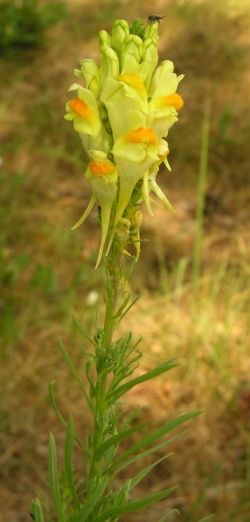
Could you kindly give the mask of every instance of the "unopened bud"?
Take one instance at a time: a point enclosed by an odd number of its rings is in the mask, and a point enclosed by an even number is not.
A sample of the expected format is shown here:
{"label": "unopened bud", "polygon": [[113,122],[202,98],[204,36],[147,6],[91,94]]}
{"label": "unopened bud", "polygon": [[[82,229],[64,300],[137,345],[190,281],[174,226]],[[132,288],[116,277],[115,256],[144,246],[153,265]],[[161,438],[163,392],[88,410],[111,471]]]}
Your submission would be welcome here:
{"label": "unopened bud", "polygon": [[118,223],[116,229],[116,234],[119,238],[121,242],[126,243],[128,240],[130,232],[130,228],[131,224],[130,220],[129,220],[125,218],[121,218]]}
{"label": "unopened bud", "polygon": [[133,214],[130,219],[131,219],[131,226],[136,227],[134,228],[139,229],[142,223],[143,218],[143,214],[142,213],[138,208]]}

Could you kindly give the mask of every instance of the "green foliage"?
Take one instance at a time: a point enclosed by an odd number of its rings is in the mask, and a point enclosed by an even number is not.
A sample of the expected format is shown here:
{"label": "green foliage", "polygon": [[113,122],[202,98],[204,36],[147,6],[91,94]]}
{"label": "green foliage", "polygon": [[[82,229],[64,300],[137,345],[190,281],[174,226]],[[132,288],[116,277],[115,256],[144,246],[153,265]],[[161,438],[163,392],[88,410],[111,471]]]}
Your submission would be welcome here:
{"label": "green foliage", "polygon": [[36,522],[44,522],[44,520],[42,508],[40,500],[37,498],[32,501],[32,513],[34,518]]}
{"label": "green foliage", "polygon": [[55,3],[50,2],[42,6],[39,6],[37,0],[19,0],[21,1],[3,2],[0,6],[0,51],[2,55],[8,55],[16,51],[35,48],[43,42],[45,30],[59,20],[65,16],[65,8],[63,3]]}
{"label": "green foliage", "polygon": [[142,37],[144,30],[144,22],[139,18],[138,18],[134,20],[133,24],[131,24],[130,29],[130,34],[134,34],[140,37]]}
{"label": "green foliage", "polygon": [[[220,107],[221,113],[218,109],[218,103],[216,106],[216,99],[215,102],[215,106],[214,111],[215,117],[211,123],[214,126],[216,123],[216,112],[219,119],[217,122],[218,126],[218,132],[215,133],[214,127],[212,136],[213,140],[213,147],[211,147],[211,159],[213,160],[215,154],[218,146],[221,143],[222,137],[225,141],[223,142],[226,152],[222,151],[226,158],[230,158],[230,161],[224,161],[225,158],[223,158],[223,162],[220,163],[225,166],[225,172],[228,179],[229,174],[230,176],[230,171],[237,174],[234,175],[234,179],[239,179],[244,169],[244,165],[248,164],[246,163],[246,156],[244,160],[244,151],[242,137],[241,129],[235,125],[235,113],[237,112],[240,116],[241,121],[246,121],[246,117],[247,111],[243,111],[239,109],[238,105],[240,97],[233,97],[232,95],[233,105],[232,103],[233,109],[230,110],[230,101],[229,103],[223,99]],[[223,282],[219,273],[215,272],[213,263],[210,267],[210,270],[207,276],[211,281],[211,296],[209,293],[208,297],[205,289],[204,297],[204,302],[211,301],[211,303],[210,304],[214,306],[214,308],[221,311],[224,303],[219,303],[216,296],[228,288],[228,294],[229,292],[229,285],[232,285],[231,271],[227,269],[227,274],[225,274],[225,278],[223,275]],[[182,259],[175,270],[176,274],[179,269],[179,285],[176,284],[176,295],[183,296],[185,290],[187,295],[188,293],[188,297],[192,296],[192,285],[186,285],[184,289],[182,286],[183,282],[183,274],[185,274],[186,260]],[[225,335],[225,340],[220,340],[220,350],[219,354],[220,360],[220,368],[224,367],[225,372],[225,362],[229,361],[230,357],[232,357],[232,343],[230,340],[230,336]],[[65,421],[65,426],[67,430],[67,434],[66,438],[68,440],[69,446],[67,458],[65,454],[65,467],[69,466],[69,470],[67,474],[67,478],[69,490],[73,488],[70,485],[70,480],[72,480],[72,475],[74,476],[73,470],[70,471],[70,461],[69,457],[72,446],[71,445],[72,430],[74,431],[74,429],[70,423],[70,420]],[[243,285],[242,288],[239,287],[238,291],[235,292],[235,297],[234,308],[230,308],[232,316],[236,308],[236,304],[238,303],[238,307],[243,307],[247,308],[247,300],[249,284],[245,284],[245,290]],[[3,317],[3,323],[8,331],[12,331],[16,336],[16,315],[15,306],[14,304],[8,308],[9,312],[6,316]],[[187,344],[194,347],[192,353],[193,364],[195,365],[196,358],[199,351],[204,345],[205,333],[208,330],[206,325],[206,331],[204,327],[204,335],[201,334],[201,342],[195,338],[195,335],[190,335],[190,343]],[[203,302],[201,303],[197,301],[197,309],[195,309],[194,319],[193,319],[195,326],[200,325],[202,320],[202,313],[204,316]],[[160,442],[159,445],[149,449],[141,450],[141,453],[139,455],[128,457],[131,461],[132,465],[136,462],[135,460],[138,456],[138,460],[142,457],[142,453],[145,456],[150,455],[150,452],[154,453],[154,452],[159,450],[157,448],[161,449]],[[179,50],[180,54],[183,53],[183,49],[188,54],[187,59],[189,58],[191,63],[192,57],[192,53],[194,46],[185,45],[185,38],[184,40],[184,44],[180,45],[176,45],[175,48]],[[37,276],[38,286],[40,285],[39,280],[41,281],[41,285],[46,291],[46,268],[44,272],[39,267],[39,270],[34,272]],[[201,18],[203,25],[197,25],[197,23],[193,23],[193,12],[191,17],[190,15],[190,24],[188,34],[193,31],[200,31],[200,27],[205,28],[204,23],[204,14]],[[209,65],[214,65],[214,67],[219,67],[218,63],[221,56],[226,64],[226,56],[216,51],[216,60],[214,61],[212,60],[205,62],[209,73]],[[67,158],[65,152],[65,157],[63,157],[63,144],[62,147],[62,153],[60,150],[58,156],[58,165],[56,165],[56,168],[60,169],[59,160],[65,160],[64,166],[73,163],[74,157]],[[186,154],[185,160],[185,165],[187,172],[190,167],[189,162],[189,158],[190,150],[198,150],[199,147],[192,146],[194,147],[187,146],[186,151],[182,154]],[[238,147],[242,154],[243,155],[239,157],[243,159],[239,164],[239,168],[236,170],[235,161],[237,149]],[[202,49],[196,45],[195,48],[199,50],[196,52],[202,53],[206,47],[206,50],[213,49],[209,43],[210,42],[205,40],[206,44],[202,46]],[[195,124],[195,121],[192,125],[193,131],[194,132],[190,133],[190,128],[188,125],[188,133],[193,136],[197,136],[197,130],[201,127]],[[235,507],[235,515],[234,519],[228,512],[224,515],[235,521],[240,519],[239,518],[241,514],[239,508],[238,514],[236,513],[237,509]],[[14,281],[17,274],[18,274],[17,282],[21,275],[21,271],[16,270],[12,270],[10,280]],[[126,488],[120,490],[119,495],[117,495],[117,503],[121,497],[126,499]],[[197,60],[195,57],[193,61],[194,66],[194,70],[202,65],[203,61]],[[187,371],[182,383],[184,388],[186,383],[190,377],[190,371]],[[35,126],[37,124],[38,118],[34,118],[34,122],[32,122],[32,129],[31,135],[33,136],[35,132]],[[39,522],[43,520],[40,515],[39,504],[36,504],[38,510],[35,518],[39,521]],[[219,93],[220,87],[218,82],[215,90],[214,88],[213,94],[213,98],[215,98],[217,93]],[[239,272],[237,276],[239,280],[243,283],[244,270]],[[221,183],[221,179],[218,175],[218,170],[216,167],[214,170],[216,174],[217,180],[217,184],[220,185]],[[232,46],[234,45],[234,38],[229,38],[226,42],[227,45]],[[82,31],[82,24],[86,13],[82,13],[82,18],[79,24],[80,27],[79,32]],[[248,270],[249,275],[249,259],[250,258],[246,257],[245,264],[245,269]],[[122,470],[123,462],[117,464],[117,473]],[[47,265],[48,261],[44,260],[45,261],[37,266],[41,267],[50,267]],[[42,329],[38,322],[39,316],[36,318],[37,324],[36,329],[41,331]],[[199,379],[203,370],[196,368],[196,371]],[[193,84],[194,89],[193,90],[195,96],[195,90],[199,84],[199,80]],[[220,41],[215,36],[211,38],[211,43]],[[49,124],[47,133],[41,132],[41,135],[46,137],[49,136]],[[213,391],[211,392],[212,388],[212,384],[210,389],[208,389],[207,395],[212,395]],[[44,109],[47,102],[46,99],[44,104],[41,108],[41,112],[46,113],[42,109]],[[213,447],[213,444],[216,444],[216,432],[214,441],[211,441],[211,447]],[[168,299],[171,299],[171,295],[166,296],[166,302],[164,300],[164,307]],[[79,276],[79,280],[80,278],[82,282],[86,284],[85,278]],[[202,89],[206,80],[206,79],[203,74]],[[200,116],[199,110],[193,112],[193,117],[195,117],[195,114],[199,113],[199,118]],[[55,123],[55,115],[51,113],[51,118]],[[55,153],[55,147],[51,148],[51,155]],[[50,179],[53,173],[48,171],[48,179]],[[186,301],[183,298],[180,306],[184,308],[183,303]],[[40,99],[40,89],[38,89],[38,96],[37,100]],[[39,122],[39,127],[36,128],[36,132],[38,132],[38,129],[42,130]],[[52,280],[48,276],[49,284],[49,289]],[[74,433],[74,439],[77,443],[77,435]],[[221,70],[225,71],[229,71],[229,67],[225,67],[226,68]],[[170,348],[174,350],[176,348],[171,346],[171,338],[170,340]],[[197,143],[200,141],[199,129]],[[214,379],[214,387],[216,387],[216,376]],[[215,423],[214,430],[216,431],[216,414],[215,417]],[[238,262],[242,264],[243,269],[243,258]],[[230,302],[228,299],[228,315],[229,311]],[[184,70],[188,70],[190,76],[190,70],[187,66]],[[203,471],[203,468],[201,473],[206,473],[205,466]],[[238,347],[234,346],[233,350],[237,351]],[[223,88],[226,93],[222,82],[221,86],[221,91]],[[54,89],[54,84],[52,87],[50,84],[49,89]],[[185,346],[185,333],[183,331],[184,341]],[[107,17],[107,24],[109,21],[111,17]],[[88,278],[88,270],[82,269],[86,272]],[[198,95],[198,100],[202,99],[202,97]],[[20,206],[20,217],[21,215],[22,209]],[[18,258],[19,257],[17,254],[17,264],[19,263]],[[45,305],[44,304],[41,299],[41,306]],[[36,103],[36,99],[34,96],[34,104]],[[24,228],[23,233],[26,234],[26,230]],[[216,17],[216,12],[214,12],[213,16]],[[25,142],[23,146],[25,153]],[[190,520],[193,522],[193,518],[191,516]],[[206,520],[209,518],[207,517],[201,520]],[[177,60],[179,65],[180,67],[180,62],[181,61]],[[211,75],[212,78],[215,78],[215,75]],[[185,192],[182,198],[186,197]],[[223,30],[218,33],[223,34]],[[237,128],[237,133],[235,133],[235,128]],[[183,140],[184,146],[185,148],[185,140]],[[169,327],[171,333],[171,323]],[[218,355],[218,351],[213,355]],[[65,267],[65,273],[67,270],[66,265]],[[233,69],[231,66],[230,68],[231,72]],[[230,88],[229,86],[230,82],[229,81],[228,86],[229,90]],[[51,122],[50,125],[56,125]],[[93,395],[95,390],[93,386]],[[99,14],[102,16],[103,11]],[[11,185],[11,178],[9,178],[10,183]],[[199,105],[197,102],[197,110]],[[245,140],[245,144],[249,141]],[[9,201],[13,201],[12,197]],[[228,342],[229,346],[225,346]],[[65,446],[65,452],[66,454],[66,444]],[[221,505],[219,509],[223,509]],[[225,142],[226,137],[228,142]],[[187,180],[189,175],[186,175]],[[244,345],[246,341],[247,342],[244,338]],[[202,513],[199,513],[200,518]],[[195,39],[193,39],[194,43],[195,45]],[[237,90],[235,85],[234,89]],[[89,13],[86,16],[90,16]],[[231,135],[231,141],[229,140]],[[35,191],[35,187],[32,189]],[[13,226],[13,220],[12,222],[12,228]],[[84,262],[84,268],[86,265]],[[32,288],[33,286],[33,280],[32,282]],[[84,286],[84,292],[86,289]],[[230,329],[230,323],[228,329]],[[226,417],[226,411],[225,413],[225,419]],[[77,489],[77,495],[78,493],[78,487]],[[111,492],[110,494],[110,500],[111,498]],[[49,273],[49,268],[48,269],[48,275]],[[48,95],[48,100],[50,99]],[[228,106],[229,109],[226,110]],[[174,277],[172,277],[173,282]],[[231,322],[233,322],[233,317]],[[231,387],[231,382],[229,384]],[[74,162],[77,163],[77,160]],[[166,248],[166,245],[163,246]],[[245,298],[242,296],[245,295]],[[169,342],[169,339],[166,340]],[[161,447],[164,448],[164,445]],[[176,44],[178,43],[176,40]],[[188,110],[188,108],[184,110]],[[34,320],[35,326],[36,324]],[[243,41],[243,34],[242,39]],[[4,317],[6,320],[5,322]],[[249,510],[249,503],[248,508]],[[228,186],[227,189],[228,192]],[[29,294],[30,297],[30,291]],[[213,303],[212,301],[213,297]],[[243,304],[246,303],[246,305]],[[92,368],[93,371],[93,365]],[[231,375],[234,376],[234,374]],[[73,493],[72,496],[73,499]],[[66,465],[67,461],[67,466]]]}
{"label": "green foliage", "polygon": [[57,278],[55,273],[52,267],[48,265],[42,265],[38,264],[35,268],[31,280],[31,288],[42,288],[47,296],[54,295],[58,288]]}
{"label": "green foliage", "polygon": [[208,517],[200,518],[202,519],[198,521],[201,522],[207,522],[207,520],[212,520],[210,519],[214,518],[214,515],[208,515]]}
{"label": "green foliage", "polygon": [[9,259],[7,263],[5,264],[2,275],[2,281],[3,285],[7,287],[14,288],[17,283],[20,276],[23,271],[29,264],[30,260],[28,255],[24,253],[17,256],[13,259]]}
{"label": "green foliage", "polygon": [[18,207],[17,195],[26,180],[26,174],[18,173],[11,177],[8,171],[3,170],[0,176],[1,189],[0,214],[0,220],[1,224],[0,233],[0,285],[1,289],[0,310],[0,333],[3,343],[0,352],[1,356],[8,350],[9,344],[17,340],[20,328],[18,324],[18,307],[15,301],[15,293],[21,279],[25,271],[30,265],[31,260],[28,253],[16,251],[15,246],[16,236],[17,232],[13,223],[14,217]]}
{"label": "green foliage", "polygon": [[59,487],[57,467],[57,456],[56,445],[54,437],[51,432],[49,442],[49,476],[51,493],[53,498],[55,508],[58,520],[58,522],[64,522],[64,516],[63,516],[61,500],[59,491]]}
{"label": "green foliage", "polygon": [[[126,392],[143,383],[151,380],[173,369],[177,364],[174,359],[164,363],[138,377],[131,378],[141,359],[141,354],[137,348],[138,343],[133,344],[131,334],[112,342],[109,353],[104,349],[105,331],[98,327],[92,340],[75,318],[74,323],[82,335],[95,349],[93,353],[83,350],[83,355],[86,359],[85,370],[89,386],[86,387],[66,349],[60,340],[61,352],[86,401],[94,420],[95,430],[86,443],[75,431],[72,413],[67,422],[57,408],[53,391],[53,382],[49,386],[51,402],[58,417],[66,429],[63,484],[59,480],[60,473],[57,467],[57,454],[54,436],[50,434],[50,486],[57,516],[58,522],[77,522],[92,521],[107,522],[111,520],[118,520],[121,515],[145,508],[171,494],[175,488],[171,488],[146,496],[139,500],[130,500],[132,490],[162,461],[168,458],[170,454],[165,454],[135,474],[133,465],[140,460],[163,449],[179,437],[179,433],[169,438],[168,435],[201,412],[185,414],[167,423],[159,428],[148,431],[149,422],[134,423],[138,410],[126,418],[120,408],[122,398]],[[74,441],[78,444],[89,463],[90,471],[87,482],[87,490],[79,490],[73,467],[73,459]],[[114,480],[126,467],[132,474],[121,487],[114,486]],[[121,451],[120,446],[124,441],[133,440],[135,433],[147,431],[137,443],[126,444],[128,449]],[[119,309],[121,315],[128,304],[127,296]],[[65,508],[64,504],[65,495],[68,500]],[[111,378],[106,382],[107,375]]]}

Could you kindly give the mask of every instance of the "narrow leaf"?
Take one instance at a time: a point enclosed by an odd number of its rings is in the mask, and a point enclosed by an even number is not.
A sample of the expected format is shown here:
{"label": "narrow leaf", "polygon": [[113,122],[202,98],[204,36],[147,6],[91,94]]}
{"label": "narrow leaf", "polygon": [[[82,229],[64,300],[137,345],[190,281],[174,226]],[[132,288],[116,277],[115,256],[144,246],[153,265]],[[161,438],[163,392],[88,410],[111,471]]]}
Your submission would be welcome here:
{"label": "narrow leaf", "polygon": [[136,378],[131,380],[112,391],[112,393],[107,395],[107,400],[113,401],[116,400],[125,393],[134,387],[141,383],[145,382],[154,378],[164,373],[179,365],[173,362],[177,359],[173,359],[163,363],[152,370]]}
{"label": "narrow leaf", "polygon": [[124,300],[122,304],[118,310],[117,311],[115,316],[113,317],[115,318],[119,318],[119,317],[125,308],[128,304],[130,300],[131,296],[131,294],[129,293],[127,293],[127,297]]}
{"label": "narrow leaf", "polygon": [[93,410],[93,405],[88,395],[80,377],[77,372],[74,365],[69,356],[67,351],[62,342],[60,338],[59,340],[59,346],[62,354],[65,361],[69,367],[72,373],[79,385],[82,391],[87,402],[91,412],[93,413],[94,409]]}
{"label": "narrow leaf", "polygon": [[78,498],[75,487],[72,465],[73,444],[74,442],[74,426],[72,414],[70,414],[67,428],[65,444],[65,470],[72,498],[77,508],[81,508],[81,504]]}
{"label": "narrow leaf", "polygon": [[92,495],[88,498],[83,506],[79,512],[74,516],[70,520],[70,522],[85,522],[88,518],[97,503],[102,496],[109,481],[109,477],[106,477],[95,489]]}
{"label": "narrow leaf", "polygon": [[175,514],[179,515],[179,511],[176,509],[172,509],[172,510],[166,513],[158,522],[165,522],[165,521],[168,517],[174,513],[177,513]]}
{"label": "narrow leaf", "polygon": [[152,421],[148,421],[132,428],[126,429],[115,435],[107,440],[95,451],[94,455],[94,459],[99,460],[108,449],[113,446],[119,443],[123,440],[127,438],[131,435],[142,429],[150,423]]}
{"label": "narrow leaf", "polygon": [[[95,347],[96,347],[96,345],[92,338],[89,335],[80,324],[77,319],[73,316],[72,317],[73,323],[74,323],[76,327],[83,336]],[[91,353],[90,355],[92,355]]]}
{"label": "narrow leaf", "polygon": [[144,292],[140,294],[138,294],[138,295],[125,310],[119,319],[118,323],[117,323],[118,325],[129,311],[144,294]]}
{"label": "narrow leaf", "polygon": [[[86,376],[90,385],[90,393],[91,397],[95,397],[97,394],[97,392],[95,384],[93,380],[90,375],[90,371],[92,366],[92,361],[90,360],[88,360],[85,365],[86,371]],[[94,416],[94,408],[93,411],[91,410]]]}
{"label": "narrow leaf", "polygon": [[58,480],[57,465],[57,460],[56,445],[54,437],[52,433],[50,433],[49,446],[49,476],[50,488],[54,503],[54,504],[58,519],[58,522],[64,522],[64,520],[61,503]]}
{"label": "narrow leaf", "polygon": [[[56,381],[51,381],[48,386],[49,391],[49,395],[52,406],[58,418],[62,423],[65,427],[67,429],[68,422],[67,424],[67,422],[61,414],[57,407],[54,396],[53,389],[53,385],[54,385]],[[74,437],[76,441],[81,448],[82,450],[89,459],[90,455],[81,440],[77,435],[78,434],[74,433]]]}
{"label": "narrow leaf", "polygon": [[215,515],[214,514],[212,515],[208,515],[208,516],[204,518],[200,518],[202,519],[198,521],[200,522],[204,522],[208,520],[211,520],[212,517],[213,519]]}
{"label": "narrow leaf", "polygon": [[132,502],[126,505],[111,507],[95,519],[95,522],[105,522],[111,519],[136,510],[140,510],[146,508],[152,504],[156,502],[161,500],[173,492],[177,488],[173,487],[162,491],[158,493],[153,494],[142,499],[137,501]]}
{"label": "narrow leaf", "polygon": [[178,427],[185,422],[198,415],[201,413],[200,411],[196,412],[185,414],[172,421],[158,429],[146,436],[141,440],[137,443],[132,446],[126,451],[114,462],[114,466],[117,466],[121,462],[125,460],[132,454],[146,446],[153,443],[160,438],[171,432],[174,429]]}
{"label": "narrow leaf", "polygon": [[174,453],[170,453],[166,455],[165,455],[150,465],[145,468],[141,471],[134,477],[131,480],[130,486],[129,490],[132,490],[147,474],[151,472],[151,470],[155,468],[159,463],[167,458],[173,454]]}
{"label": "narrow leaf", "polygon": [[40,498],[37,498],[32,501],[32,513],[34,517],[35,522],[44,522],[43,512],[40,500],[38,499]]}
{"label": "narrow leaf", "polygon": [[[141,459],[142,459],[151,454],[156,452],[166,446],[170,444],[174,441],[181,437],[185,433],[189,430],[185,430],[184,432],[173,437],[158,444],[139,454],[135,455],[129,459],[125,459],[127,460],[120,466],[115,471],[113,475],[112,474],[112,479],[124,469],[134,463]],[[115,461],[110,467],[107,473],[115,467],[116,463]]]}

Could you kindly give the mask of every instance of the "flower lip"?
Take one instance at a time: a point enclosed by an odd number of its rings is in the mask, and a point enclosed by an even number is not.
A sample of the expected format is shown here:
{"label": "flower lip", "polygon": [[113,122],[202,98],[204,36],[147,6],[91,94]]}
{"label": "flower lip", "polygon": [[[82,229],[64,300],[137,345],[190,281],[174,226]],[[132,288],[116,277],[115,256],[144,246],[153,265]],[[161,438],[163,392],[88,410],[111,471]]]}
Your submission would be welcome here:
{"label": "flower lip", "polygon": [[126,141],[130,143],[143,143],[148,144],[157,145],[158,141],[153,129],[141,127],[135,130],[129,131],[131,132],[126,133],[125,138],[126,136]]}
{"label": "flower lip", "polygon": [[94,176],[99,176],[111,174],[115,171],[115,167],[113,164],[105,162],[97,161],[91,161],[89,164],[89,168],[91,172]]}
{"label": "flower lip", "polygon": [[142,91],[146,93],[145,87],[141,79],[138,75],[130,73],[124,73],[119,76],[118,75],[117,81],[124,83],[133,88],[139,91]]}
{"label": "flower lip", "polygon": [[85,119],[89,119],[93,114],[93,111],[88,107],[86,103],[79,99],[73,99],[69,101],[69,108],[78,116]]}
{"label": "flower lip", "polygon": [[180,110],[184,106],[184,102],[182,97],[178,94],[176,93],[175,93],[167,95],[163,95],[153,100],[153,103],[155,107],[174,106],[176,110]]}

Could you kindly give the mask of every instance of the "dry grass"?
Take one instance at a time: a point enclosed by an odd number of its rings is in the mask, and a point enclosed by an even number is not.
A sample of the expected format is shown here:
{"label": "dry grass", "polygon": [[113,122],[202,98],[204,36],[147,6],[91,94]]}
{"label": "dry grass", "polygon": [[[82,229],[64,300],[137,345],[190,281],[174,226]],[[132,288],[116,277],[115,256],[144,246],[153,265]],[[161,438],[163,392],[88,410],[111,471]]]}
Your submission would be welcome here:
{"label": "dry grass", "polygon": [[[138,388],[137,394],[127,395],[128,409],[136,402],[141,405],[141,418],[153,418],[156,425],[185,412],[201,409],[205,412],[189,424],[191,430],[169,448],[176,453],[155,471],[143,486],[149,491],[180,484],[171,499],[143,515],[143,520],[157,521],[169,507],[178,507],[181,515],[172,521],[195,522],[207,514],[215,513],[217,522],[248,522],[250,518],[249,487],[250,483],[249,436],[250,408],[249,354],[250,248],[249,219],[249,115],[246,109],[249,98],[249,43],[247,2],[240,5],[229,1],[220,6],[213,2],[165,2],[157,1],[153,10],[168,15],[166,25],[161,24],[161,57],[173,59],[179,72],[184,72],[186,77],[181,88],[186,104],[178,125],[170,135],[172,175],[161,174],[162,182],[177,211],[174,217],[159,209],[153,219],[145,217],[142,236],[151,240],[144,243],[142,256],[131,283],[135,292],[146,287],[147,292],[122,327],[121,333],[131,329],[135,336],[144,335],[141,346],[144,356],[140,372],[168,358],[178,357],[181,365],[167,375],[167,379]],[[47,492],[47,465],[48,433],[53,428],[62,460],[64,434],[48,401],[47,382],[55,379],[58,404],[66,415],[72,410],[78,430],[84,433],[89,424],[88,414],[57,348],[57,339],[60,335],[76,363],[81,367],[81,339],[71,326],[71,312],[75,313],[86,329],[94,329],[95,308],[87,299],[92,290],[98,291],[100,321],[102,316],[101,291],[102,273],[93,269],[99,235],[98,224],[92,220],[79,231],[71,234],[70,227],[79,217],[89,196],[82,174],[84,160],[77,137],[63,119],[66,90],[73,80],[73,69],[83,57],[97,57],[97,30],[109,28],[115,18],[129,16],[146,18],[152,6],[146,1],[139,10],[133,1],[103,2],[101,10],[96,2],[67,2],[69,16],[48,31],[45,46],[34,54],[11,61],[2,61],[1,133],[2,137],[1,198],[1,333],[1,424],[0,447],[2,517],[5,522],[25,522],[29,517],[31,499],[38,494],[44,497]],[[212,101],[211,136],[201,279],[194,281],[191,275],[203,103],[208,96]]]}

